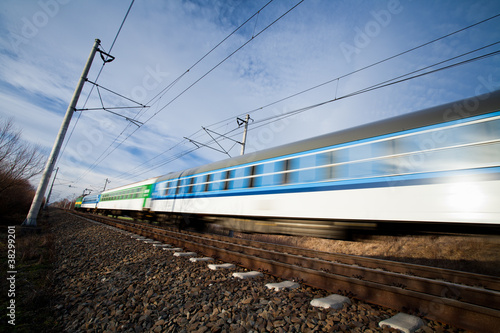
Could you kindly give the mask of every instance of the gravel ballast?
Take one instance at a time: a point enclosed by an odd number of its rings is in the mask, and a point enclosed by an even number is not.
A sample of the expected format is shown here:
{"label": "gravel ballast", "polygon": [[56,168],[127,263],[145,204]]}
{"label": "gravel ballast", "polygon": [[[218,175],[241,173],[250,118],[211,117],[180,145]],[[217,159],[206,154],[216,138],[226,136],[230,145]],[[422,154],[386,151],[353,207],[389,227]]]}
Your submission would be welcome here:
{"label": "gravel ballast", "polygon": [[[266,274],[247,280],[232,277],[232,273],[245,271],[242,267],[226,270],[210,270],[206,262],[192,262],[187,258],[173,256],[172,252],[134,240],[130,236],[102,225],[84,220],[78,217],[57,212],[52,220],[56,235],[57,258],[54,283],[56,320],[65,331],[181,332],[312,332],[316,331],[341,332],[389,332],[397,330],[378,327],[379,322],[396,315],[397,311],[361,302],[351,297],[351,303],[338,310],[317,308],[310,305],[312,299],[329,296],[329,292],[315,289],[302,285],[294,290],[274,291],[264,287],[268,283],[276,283],[282,281]],[[425,325],[420,332],[460,332],[448,326],[424,319]]]}

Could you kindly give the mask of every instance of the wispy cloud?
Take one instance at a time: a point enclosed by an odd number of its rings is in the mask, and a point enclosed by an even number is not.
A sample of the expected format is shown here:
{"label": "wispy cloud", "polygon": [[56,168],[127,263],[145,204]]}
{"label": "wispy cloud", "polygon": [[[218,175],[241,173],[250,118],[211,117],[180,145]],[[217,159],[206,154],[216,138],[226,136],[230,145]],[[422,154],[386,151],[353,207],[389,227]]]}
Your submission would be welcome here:
{"label": "wispy cloud", "polygon": [[[90,186],[102,187],[106,178],[112,179],[114,186],[224,158],[223,154],[204,148],[178,159],[174,157],[195,146],[182,138],[198,131],[195,139],[207,143],[211,138],[200,128],[228,119],[215,129],[223,133],[236,129],[236,116],[359,69],[500,12],[500,4],[489,1],[462,2],[406,1],[339,1],[307,0],[256,38],[251,38],[298,2],[275,0],[241,29],[184,76],[148,109],[118,109],[119,114],[147,123],[140,128],[124,119],[103,111],[85,111],[75,114],[70,130],[72,136],[59,162],[61,178],[75,182],[60,192],[61,197],[75,194]],[[122,1],[49,1],[25,2],[6,0],[0,4],[0,98],[2,117],[13,116],[27,140],[50,149],[69,101],[95,38],[101,38],[103,50],[108,50],[129,4]],[[144,104],[158,94],[268,1],[157,1],[135,2],[112,52],[116,60],[104,66],[98,84]],[[379,90],[331,104],[260,128],[250,126],[248,150],[253,151],[384,118],[472,95],[478,90],[499,88],[500,79],[499,60],[497,56],[471,65]],[[441,42],[331,83],[255,112],[251,115],[255,121],[341,96],[500,39],[497,19]],[[77,107],[101,107],[101,101],[95,88],[87,101],[91,86],[87,82]],[[131,106],[135,104],[100,89],[104,106]],[[249,39],[251,42],[186,92],[178,95]],[[88,79],[94,80],[102,65],[101,59],[96,57]],[[228,149],[234,144],[226,140],[221,142]],[[122,175],[136,169],[139,175]],[[135,169],[161,153],[161,156]],[[102,161],[89,171],[95,161]],[[238,146],[230,153],[238,154]]]}

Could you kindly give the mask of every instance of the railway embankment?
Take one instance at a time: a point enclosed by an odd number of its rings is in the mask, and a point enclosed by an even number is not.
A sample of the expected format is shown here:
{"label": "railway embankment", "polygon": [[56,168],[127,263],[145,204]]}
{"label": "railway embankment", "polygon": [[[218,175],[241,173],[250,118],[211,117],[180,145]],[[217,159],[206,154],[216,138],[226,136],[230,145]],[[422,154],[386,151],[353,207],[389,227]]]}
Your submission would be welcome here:
{"label": "railway embankment", "polygon": [[[388,328],[379,328],[378,323],[395,315],[397,311],[358,301],[351,297],[351,303],[338,310],[317,308],[310,305],[312,299],[327,296],[331,293],[302,285],[296,289],[278,292],[265,288],[265,284],[281,281],[269,275],[247,280],[243,280],[232,277],[232,272],[245,270],[237,266],[234,270],[210,270],[206,262],[193,263],[186,258],[173,256],[171,252],[134,239],[123,232],[61,212],[53,214],[53,226],[56,236],[55,245],[57,253],[54,265],[53,300],[54,317],[60,328],[65,331],[178,332],[336,332],[387,332],[396,330]],[[425,325],[420,332],[459,332],[448,325],[424,319]]]}

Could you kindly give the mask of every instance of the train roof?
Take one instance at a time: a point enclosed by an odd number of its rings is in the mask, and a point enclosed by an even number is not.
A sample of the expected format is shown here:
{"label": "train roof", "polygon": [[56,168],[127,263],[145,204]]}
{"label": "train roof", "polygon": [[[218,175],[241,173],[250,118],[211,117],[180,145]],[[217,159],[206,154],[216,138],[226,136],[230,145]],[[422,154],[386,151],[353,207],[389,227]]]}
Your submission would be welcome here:
{"label": "train roof", "polygon": [[157,179],[159,181],[211,171],[281,156],[288,155],[300,152],[349,142],[383,135],[443,123],[455,120],[463,119],[500,110],[500,89],[493,92],[460,100],[445,104],[370,123],[292,143],[287,144],[240,156],[177,172],[172,172]]}
{"label": "train roof", "polygon": [[159,177],[154,177],[148,179],[133,183],[118,187],[106,190],[106,191],[101,192],[101,194],[111,193],[117,191],[125,189],[132,188],[143,185],[147,185],[155,183],[155,182],[158,178]]}

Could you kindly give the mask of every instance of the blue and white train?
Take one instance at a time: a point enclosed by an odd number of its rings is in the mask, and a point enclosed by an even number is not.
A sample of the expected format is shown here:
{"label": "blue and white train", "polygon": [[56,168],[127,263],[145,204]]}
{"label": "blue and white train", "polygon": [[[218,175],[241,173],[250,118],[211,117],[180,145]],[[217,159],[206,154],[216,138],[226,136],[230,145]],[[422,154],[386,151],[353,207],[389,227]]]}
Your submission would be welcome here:
{"label": "blue and white train", "polygon": [[[151,187],[142,190],[143,204],[132,209],[127,208],[128,193],[116,197],[113,213],[132,214],[140,210],[158,219],[173,218],[200,223],[215,223],[238,231],[336,237],[350,230],[437,230],[449,232],[498,232],[500,225],[500,91],[491,93],[282,146],[172,173],[145,182]],[[111,213],[109,200],[103,201],[114,189],[101,194],[95,210]],[[138,187],[136,183],[122,188],[122,192]]]}

